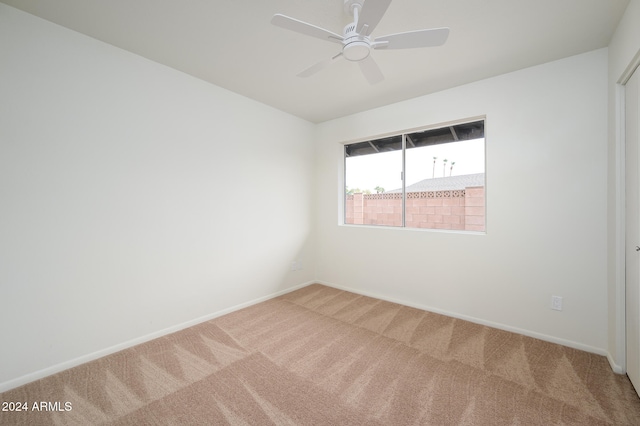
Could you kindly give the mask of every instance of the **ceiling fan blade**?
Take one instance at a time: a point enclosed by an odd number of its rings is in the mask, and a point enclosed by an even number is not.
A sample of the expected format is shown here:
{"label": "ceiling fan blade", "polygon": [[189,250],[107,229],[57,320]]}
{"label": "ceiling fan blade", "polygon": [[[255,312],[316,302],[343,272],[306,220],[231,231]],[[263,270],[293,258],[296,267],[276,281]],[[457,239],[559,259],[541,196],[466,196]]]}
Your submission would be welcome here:
{"label": "ceiling fan blade", "polygon": [[374,40],[373,47],[377,49],[401,49],[439,46],[445,43],[449,34],[449,28],[443,28],[419,30],[378,37]]}
{"label": "ceiling fan blade", "polygon": [[342,57],[342,51],[336,55],[328,59],[319,62],[306,69],[296,76],[304,78],[309,77],[315,74],[328,66],[341,57]]}
{"label": "ceiling fan blade", "polygon": [[321,39],[338,43],[342,43],[343,37],[335,33],[302,21],[280,14],[275,14],[272,19],[271,23],[282,28],[297,32],[306,35]]}
{"label": "ceiling fan blade", "polygon": [[381,71],[377,64],[371,56],[369,56],[363,60],[358,62],[358,63],[363,74],[370,84],[373,85],[378,83],[384,80],[384,76]]}
{"label": "ceiling fan blade", "polygon": [[367,36],[374,30],[390,5],[391,0],[365,0],[360,13],[358,20],[356,31],[361,34]]}

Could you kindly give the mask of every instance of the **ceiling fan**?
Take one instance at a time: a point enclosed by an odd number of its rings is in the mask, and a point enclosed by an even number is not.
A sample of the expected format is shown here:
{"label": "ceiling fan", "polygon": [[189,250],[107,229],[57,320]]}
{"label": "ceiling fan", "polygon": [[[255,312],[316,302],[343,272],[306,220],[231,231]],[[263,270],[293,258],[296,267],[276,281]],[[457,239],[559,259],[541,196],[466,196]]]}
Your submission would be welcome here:
{"label": "ceiling fan", "polygon": [[363,74],[370,84],[376,84],[384,79],[382,72],[370,54],[372,49],[380,50],[389,49],[402,49],[439,46],[445,43],[449,34],[449,28],[441,28],[427,29],[405,32],[374,38],[369,37],[390,5],[391,0],[344,0],[344,12],[353,17],[353,22],[344,27],[342,36],[333,32],[299,20],[280,14],[275,14],[271,20],[272,24],[295,32],[340,44],[342,48],[341,52],[330,58],[317,63],[298,74],[299,77],[308,77],[316,73],[342,57],[350,61],[358,63]]}

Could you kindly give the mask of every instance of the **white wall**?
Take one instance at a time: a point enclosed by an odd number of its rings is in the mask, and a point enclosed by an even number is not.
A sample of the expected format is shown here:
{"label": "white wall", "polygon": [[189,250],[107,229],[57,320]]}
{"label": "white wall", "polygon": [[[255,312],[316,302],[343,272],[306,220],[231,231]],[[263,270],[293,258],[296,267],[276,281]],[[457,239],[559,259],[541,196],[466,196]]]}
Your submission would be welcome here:
{"label": "white wall", "polygon": [[[147,60],[0,4],[0,279],[0,391],[195,320],[313,280],[313,125],[307,122]],[[289,273],[291,260],[303,259],[305,269]]]}
{"label": "white wall", "polygon": [[631,0],[609,46],[608,77],[609,100],[608,119],[608,173],[607,177],[608,201],[608,322],[608,349],[616,371],[623,372],[625,364],[625,348],[624,331],[625,327],[624,296],[624,264],[625,260],[624,243],[624,166],[624,125],[622,119],[624,115],[624,84],[630,75],[633,66],[637,66],[640,61],[640,0]]}
{"label": "white wall", "polygon": [[[637,27],[640,11],[637,1],[632,1],[609,51],[600,50],[314,126],[309,123],[152,62],[0,4],[0,282],[0,391],[228,309],[314,280],[514,330],[596,352],[614,354],[620,343],[610,337],[617,329],[616,296],[616,240],[606,236],[615,226],[615,131],[607,136],[607,64],[610,88],[640,46]],[[342,155],[340,143],[479,115],[487,115],[487,235],[458,233],[338,226]],[[564,296],[564,312],[549,310],[551,294]],[[304,260],[303,271],[289,272],[291,260]]]}
{"label": "white wall", "polygon": [[[607,347],[606,223],[607,129],[607,49],[595,51],[321,124],[317,127],[317,232],[318,238],[317,277],[321,282],[489,324],[604,354]],[[342,149],[341,143],[424,126],[486,114],[487,208],[487,234],[482,235],[339,225]],[[564,296],[564,311],[550,310],[551,295]]]}

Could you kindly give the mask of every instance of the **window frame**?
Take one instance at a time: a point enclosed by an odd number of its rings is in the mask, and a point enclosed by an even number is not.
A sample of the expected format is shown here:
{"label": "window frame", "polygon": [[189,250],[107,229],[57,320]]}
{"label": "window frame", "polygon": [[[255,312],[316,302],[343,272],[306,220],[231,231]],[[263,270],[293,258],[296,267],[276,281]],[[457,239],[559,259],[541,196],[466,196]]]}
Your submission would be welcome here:
{"label": "window frame", "polygon": [[[339,225],[343,226],[359,228],[389,229],[411,231],[422,231],[469,234],[486,235],[488,226],[487,211],[487,115],[482,115],[451,121],[438,123],[410,129],[347,141],[340,143],[342,157],[340,179]],[[406,204],[407,197],[406,186],[406,154],[407,136],[411,134],[449,128],[462,125],[475,123],[482,121],[483,156],[484,182],[483,206],[484,212],[484,230],[449,229],[406,227]],[[388,139],[401,136],[401,158],[402,168],[401,187],[402,191],[401,204],[402,212],[401,225],[397,226],[382,224],[363,224],[347,223],[347,190],[346,181],[347,163],[346,147],[351,145]],[[448,141],[431,144],[436,145],[451,143],[456,141]],[[468,138],[472,140],[477,138]]]}

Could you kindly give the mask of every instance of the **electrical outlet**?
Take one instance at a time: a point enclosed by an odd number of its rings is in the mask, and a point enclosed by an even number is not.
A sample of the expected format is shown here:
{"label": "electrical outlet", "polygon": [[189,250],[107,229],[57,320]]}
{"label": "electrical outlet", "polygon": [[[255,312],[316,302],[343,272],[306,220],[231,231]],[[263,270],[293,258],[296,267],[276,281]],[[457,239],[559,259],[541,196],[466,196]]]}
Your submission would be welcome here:
{"label": "electrical outlet", "polygon": [[559,296],[552,296],[551,301],[551,309],[559,311],[562,311],[562,306],[563,298]]}
{"label": "electrical outlet", "polygon": [[291,266],[290,270],[293,271],[299,271],[303,269],[303,264],[302,260],[298,259],[300,260],[295,260],[291,262]]}

